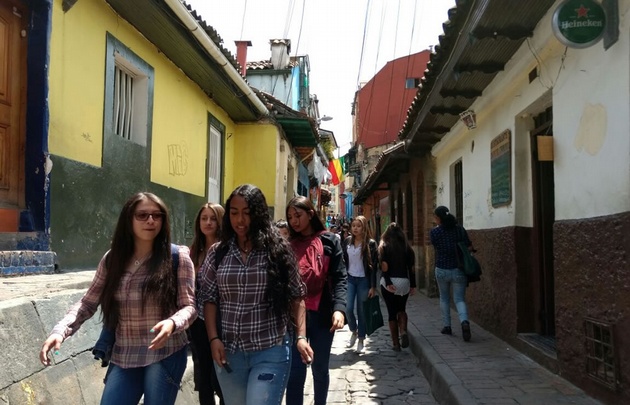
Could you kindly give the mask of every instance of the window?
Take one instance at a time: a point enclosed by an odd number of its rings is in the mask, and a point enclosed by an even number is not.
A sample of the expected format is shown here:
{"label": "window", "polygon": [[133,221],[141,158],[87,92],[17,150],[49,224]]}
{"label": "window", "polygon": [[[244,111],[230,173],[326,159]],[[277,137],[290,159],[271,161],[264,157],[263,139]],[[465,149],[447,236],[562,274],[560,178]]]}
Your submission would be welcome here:
{"label": "window", "polygon": [[106,80],[105,97],[105,131],[142,146],[147,146],[149,142],[152,116],[154,71],[152,67],[110,34],[107,34]]}
{"label": "window", "polygon": [[461,159],[452,166],[451,179],[452,188],[451,212],[455,211],[454,212],[454,216],[456,217],[458,224],[463,225],[463,165]]}
{"label": "window", "polygon": [[222,185],[223,149],[223,136],[226,128],[214,117],[210,114],[209,118],[208,139],[208,201],[214,203],[221,203]]}
{"label": "window", "polygon": [[417,88],[420,84],[420,78],[408,78],[406,79],[405,88],[408,89],[412,89]]}

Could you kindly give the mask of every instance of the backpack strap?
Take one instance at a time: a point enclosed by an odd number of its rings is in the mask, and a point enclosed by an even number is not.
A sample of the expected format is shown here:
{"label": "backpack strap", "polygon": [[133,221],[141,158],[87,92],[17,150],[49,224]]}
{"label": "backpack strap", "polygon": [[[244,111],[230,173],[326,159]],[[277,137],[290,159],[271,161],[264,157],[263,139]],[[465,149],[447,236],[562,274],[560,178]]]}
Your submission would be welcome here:
{"label": "backpack strap", "polygon": [[179,264],[179,246],[175,244],[171,243],[171,246],[172,264],[173,271],[177,276]]}
{"label": "backpack strap", "polygon": [[219,242],[219,243],[215,251],[215,269],[218,269],[218,267],[221,263],[223,259],[226,255],[228,253],[229,247],[227,243]]}

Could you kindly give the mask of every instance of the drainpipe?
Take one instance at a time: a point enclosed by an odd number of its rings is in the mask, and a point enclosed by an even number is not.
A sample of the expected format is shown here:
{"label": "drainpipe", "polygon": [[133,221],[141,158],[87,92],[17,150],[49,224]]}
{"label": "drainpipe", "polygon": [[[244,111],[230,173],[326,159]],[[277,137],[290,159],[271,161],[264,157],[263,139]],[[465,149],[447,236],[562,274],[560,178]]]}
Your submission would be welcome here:
{"label": "drainpipe", "polygon": [[166,3],[214,60],[222,67],[229,77],[234,81],[237,86],[254,105],[261,115],[269,115],[269,110],[257,96],[252,89],[238,72],[231,64],[216,45],[210,38],[184,5],[178,0],[164,0]]}

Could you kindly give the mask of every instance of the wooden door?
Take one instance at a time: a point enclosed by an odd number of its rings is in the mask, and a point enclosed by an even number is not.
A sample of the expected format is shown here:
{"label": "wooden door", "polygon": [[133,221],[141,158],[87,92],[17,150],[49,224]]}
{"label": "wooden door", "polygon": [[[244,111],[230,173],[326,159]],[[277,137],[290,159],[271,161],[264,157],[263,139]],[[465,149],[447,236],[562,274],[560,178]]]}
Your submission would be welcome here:
{"label": "wooden door", "polygon": [[0,208],[18,208],[24,206],[24,152],[25,136],[24,132],[26,69],[26,16],[16,3],[4,0],[0,0]]}

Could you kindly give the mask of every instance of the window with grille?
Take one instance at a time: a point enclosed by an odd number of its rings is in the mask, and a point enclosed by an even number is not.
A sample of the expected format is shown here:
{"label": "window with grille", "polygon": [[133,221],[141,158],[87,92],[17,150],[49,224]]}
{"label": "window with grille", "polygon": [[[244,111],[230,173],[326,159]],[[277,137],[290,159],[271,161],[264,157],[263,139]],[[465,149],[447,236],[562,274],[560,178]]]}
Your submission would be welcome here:
{"label": "window with grille", "polygon": [[131,131],[134,115],[133,103],[134,99],[133,84],[134,76],[119,66],[115,66],[114,81],[114,132],[118,135],[128,140],[132,139]]}
{"label": "window with grille", "polygon": [[586,353],[587,357],[586,362],[588,376],[612,389],[616,389],[619,378],[616,357],[614,342],[614,331],[612,325],[597,321],[597,320],[586,318],[584,324],[586,343]]}
{"label": "window with grille", "polygon": [[450,210],[457,219],[458,224],[463,225],[463,165],[461,159],[452,166],[451,180],[452,188],[451,206]]}
{"label": "window with grille", "polygon": [[105,94],[105,132],[115,135],[142,146],[147,146],[149,142],[152,116],[154,71],[152,67],[108,32],[107,37],[107,50],[105,80],[106,85]]}

